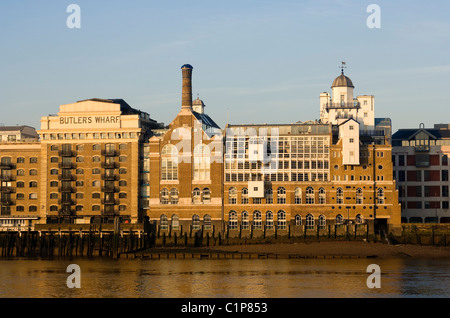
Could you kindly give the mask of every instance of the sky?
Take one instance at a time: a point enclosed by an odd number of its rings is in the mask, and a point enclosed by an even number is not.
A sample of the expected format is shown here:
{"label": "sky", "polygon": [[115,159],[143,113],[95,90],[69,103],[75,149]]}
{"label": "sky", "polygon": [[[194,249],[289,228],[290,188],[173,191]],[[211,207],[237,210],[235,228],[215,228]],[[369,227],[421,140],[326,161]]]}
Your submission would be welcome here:
{"label": "sky", "polygon": [[[341,60],[346,62],[345,74],[350,77],[355,87],[355,95],[375,95],[375,117],[391,117],[394,132],[401,128],[417,128],[421,122],[430,128],[436,123],[450,123],[450,104],[447,94],[450,84],[450,1],[306,0],[220,0],[158,1],[50,0],[35,1],[0,0],[0,123],[7,125],[29,125],[39,129],[41,116],[57,113],[60,105],[91,98],[122,98],[133,107],[149,113],[153,119],[169,125],[181,107],[181,65],[193,65],[193,95],[202,99],[206,106],[205,110],[223,129],[226,124],[266,123],[283,124],[319,119],[319,93],[331,92],[330,85],[340,73]],[[80,7],[80,28],[68,28],[67,20],[73,12],[66,12],[71,3]],[[380,7],[380,28],[368,28],[367,19],[374,12],[366,12],[371,3]]]}

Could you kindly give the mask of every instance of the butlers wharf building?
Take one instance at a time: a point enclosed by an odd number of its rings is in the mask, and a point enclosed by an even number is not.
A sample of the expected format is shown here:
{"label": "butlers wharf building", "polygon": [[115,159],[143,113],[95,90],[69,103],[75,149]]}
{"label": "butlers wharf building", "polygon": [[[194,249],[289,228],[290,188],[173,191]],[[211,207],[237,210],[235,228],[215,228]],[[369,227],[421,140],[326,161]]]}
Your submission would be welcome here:
{"label": "butlers wharf building", "polygon": [[167,127],[151,118],[148,113],[133,108],[121,99],[89,99],[66,105],[61,105],[57,114],[41,117],[41,127],[35,137],[3,139],[0,144],[1,200],[0,230],[44,230],[48,228],[83,231],[94,225],[107,229],[113,224],[141,231],[148,230],[167,235],[203,234],[213,236],[220,233],[229,237],[257,237],[263,235],[304,235],[307,231],[318,233],[345,226],[353,231],[381,231],[397,233],[401,228],[401,213],[392,166],[392,148],[384,131],[376,128],[374,114],[374,97],[365,95],[353,98],[353,82],[343,73],[333,81],[332,94],[320,93],[320,120],[273,125],[228,124],[222,129],[206,114],[203,100],[192,98],[192,65],[182,65],[182,88],[181,109]]}

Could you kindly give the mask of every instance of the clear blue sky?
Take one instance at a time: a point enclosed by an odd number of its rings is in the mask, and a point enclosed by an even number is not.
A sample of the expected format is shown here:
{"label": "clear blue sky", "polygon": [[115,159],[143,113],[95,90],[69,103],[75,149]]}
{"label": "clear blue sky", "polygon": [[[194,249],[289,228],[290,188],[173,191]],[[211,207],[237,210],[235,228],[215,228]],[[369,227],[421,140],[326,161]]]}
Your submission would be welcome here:
{"label": "clear blue sky", "polygon": [[[223,128],[228,118],[230,123],[289,123],[317,119],[319,115],[319,93],[329,90],[333,79],[340,74],[338,67],[341,61],[347,61],[346,74],[353,80],[356,95],[375,95],[376,117],[391,117],[395,129],[416,127],[423,122],[428,128],[435,123],[450,123],[450,104],[448,96],[450,85],[450,1],[362,1],[352,0],[330,1],[321,0],[301,1],[248,0],[130,1],[77,0],[33,1],[1,0],[0,5],[0,91],[1,123],[8,125],[25,124],[40,128],[40,117],[58,112],[59,105],[89,98],[123,98],[132,106],[148,112],[154,119],[169,124],[181,107],[181,65],[188,63],[193,66],[193,93],[205,101],[207,113]],[[81,29],[68,29],[66,7],[73,2],[81,7]],[[366,7],[373,2],[381,7],[381,29],[368,29]]]}

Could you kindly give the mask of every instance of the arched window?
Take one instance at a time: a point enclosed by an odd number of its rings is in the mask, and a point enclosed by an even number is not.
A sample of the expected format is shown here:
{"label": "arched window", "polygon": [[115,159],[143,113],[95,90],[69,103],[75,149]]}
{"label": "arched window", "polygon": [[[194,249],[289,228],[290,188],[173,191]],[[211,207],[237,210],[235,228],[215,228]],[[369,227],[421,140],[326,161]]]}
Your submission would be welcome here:
{"label": "arched window", "polygon": [[363,192],[361,188],[358,188],[356,191],[356,204],[363,204]]}
{"label": "arched window", "polygon": [[212,228],[211,217],[211,216],[207,214],[203,217],[204,229],[206,230],[210,230]]}
{"label": "arched window", "polygon": [[340,214],[339,213],[336,217],[336,224],[338,225],[342,225],[344,222],[343,216]]}
{"label": "arched window", "polygon": [[273,212],[269,211],[267,212],[266,213],[266,228],[269,229],[273,229],[274,225],[273,216]]}
{"label": "arched window", "polygon": [[174,230],[178,230],[179,228],[179,217],[175,214],[171,216],[172,224],[172,229]]}
{"label": "arched window", "polygon": [[202,192],[202,202],[207,204],[210,203],[211,197],[210,189],[208,188],[204,188]]}
{"label": "arched window", "polygon": [[283,210],[279,210],[277,214],[277,228],[282,230],[286,229],[286,214]]}
{"label": "arched window", "polygon": [[237,189],[235,187],[231,187],[229,190],[229,204],[237,204]]}
{"label": "arched window", "polygon": [[243,211],[241,217],[241,227],[244,231],[245,230],[249,229],[249,215],[247,211]]}
{"label": "arched window", "polygon": [[326,204],[326,194],[325,189],[321,187],[319,190],[319,194],[317,195],[319,195],[318,200],[319,200],[319,204]]}
{"label": "arched window", "polygon": [[161,191],[161,204],[169,204],[169,190],[167,188],[163,188]]}
{"label": "arched window", "polygon": [[312,214],[308,214],[306,217],[306,229],[313,229],[314,227],[314,218]]}
{"label": "arched window", "polygon": [[168,228],[168,219],[166,215],[164,214],[160,216],[160,229],[163,230],[167,230]]}
{"label": "arched window", "polygon": [[192,230],[199,230],[200,228],[200,217],[197,215],[193,215],[192,220]]}
{"label": "arched window", "polygon": [[247,188],[243,188],[241,192],[241,204],[247,204],[249,203],[248,190]]}
{"label": "arched window", "polygon": [[259,211],[254,211],[253,216],[253,229],[261,229],[262,227],[262,221],[261,212]]}
{"label": "arched window", "polygon": [[208,146],[203,144],[198,144],[194,149],[194,156],[193,179],[195,180],[210,180],[210,150]]}
{"label": "arched window", "polygon": [[295,218],[295,225],[298,226],[302,225],[302,220],[300,215],[296,215]]}
{"label": "arched window", "polygon": [[161,153],[161,180],[178,180],[178,150],[174,145],[168,144],[163,147]]}
{"label": "arched window", "polygon": [[320,215],[318,221],[319,221],[318,224],[319,229],[325,229],[326,227],[326,219],[324,215]]}
{"label": "arched window", "polygon": [[173,204],[178,204],[178,190],[176,188],[172,188],[170,192],[170,203]]}
{"label": "arched window", "polygon": [[364,222],[364,221],[363,217],[359,214],[358,214],[355,219],[355,223],[358,224],[363,224]]}
{"label": "arched window", "polygon": [[283,187],[279,187],[277,191],[277,204],[285,204],[286,202],[286,189]]}
{"label": "arched window", "polygon": [[314,199],[314,189],[312,187],[308,187],[306,190],[306,204],[314,204],[315,200]]}
{"label": "arched window", "polygon": [[92,186],[95,187],[99,187],[101,183],[100,182],[99,180],[96,180],[92,182]]}
{"label": "arched window", "polygon": [[238,223],[237,212],[235,211],[230,211],[229,214],[229,219],[228,226],[230,230],[234,230],[238,228]]}
{"label": "arched window", "polygon": [[336,203],[339,204],[344,204],[344,196],[343,189],[339,187],[336,192]]}
{"label": "arched window", "polygon": [[199,188],[194,188],[193,193],[193,202],[194,204],[198,204],[201,203],[201,192]]}
{"label": "arched window", "polygon": [[383,204],[385,203],[384,192],[383,188],[378,188],[377,191],[377,204]]}
{"label": "arched window", "polygon": [[270,187],[265,190],[265,194],[266,204],[273,204],[273,191],[271,187]]}
{"label": "arched window", "polygon": [[301,204],[302,202],[302,193],[301,188],[297,187],[296,189],[295,187],[295,191],[294,195],[295,195],[294,199],[294,203],[297,204]]}

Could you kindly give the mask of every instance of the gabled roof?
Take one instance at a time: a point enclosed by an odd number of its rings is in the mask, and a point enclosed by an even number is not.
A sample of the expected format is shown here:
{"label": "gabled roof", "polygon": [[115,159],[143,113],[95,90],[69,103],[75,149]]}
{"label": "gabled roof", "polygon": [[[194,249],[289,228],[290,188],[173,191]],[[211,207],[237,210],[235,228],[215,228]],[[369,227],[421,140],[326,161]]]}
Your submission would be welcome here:
{"label": "gabled roof", "polygon": [[409,140],[411,139],[420,132],[424,132],[434,139],[449,139],[450,137],[450,130],[438,129],[431,129],[417,128],[415,129],[400,129],[392,135],[392,139],[395,140]]}

